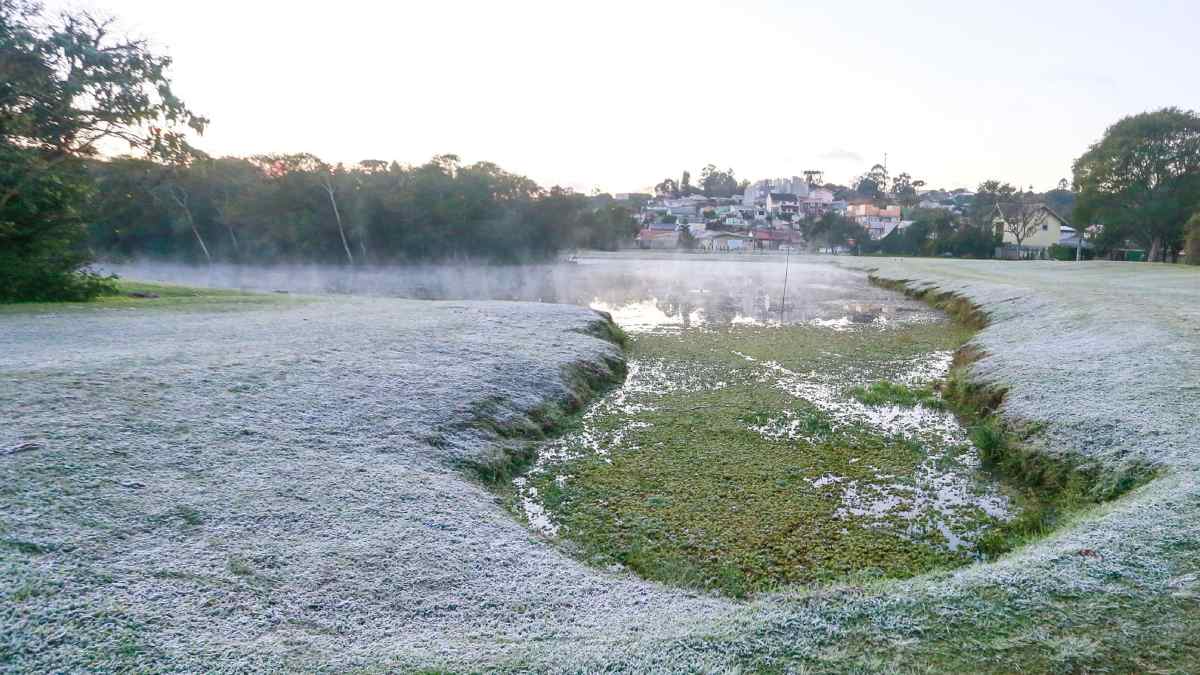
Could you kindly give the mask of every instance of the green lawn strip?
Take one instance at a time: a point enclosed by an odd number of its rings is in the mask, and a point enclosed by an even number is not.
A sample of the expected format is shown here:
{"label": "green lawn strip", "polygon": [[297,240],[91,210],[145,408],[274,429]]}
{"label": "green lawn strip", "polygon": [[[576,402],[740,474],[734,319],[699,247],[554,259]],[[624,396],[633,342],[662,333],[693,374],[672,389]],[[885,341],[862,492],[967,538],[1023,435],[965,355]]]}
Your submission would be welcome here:
{"label": "green lawn strip", "polygon": [[78,310],[100,310],[137,308],[154,309],[184,309],[192,307],[214,308],[221,307],[231,308],[295,302],[300,299],[281,293],[260,293],[223,289],[202,288],[119,279],[116,283],[117,294],[101,296],[93,301],[81,302],[47,302],[0,304],[0,313],[37,313]]}

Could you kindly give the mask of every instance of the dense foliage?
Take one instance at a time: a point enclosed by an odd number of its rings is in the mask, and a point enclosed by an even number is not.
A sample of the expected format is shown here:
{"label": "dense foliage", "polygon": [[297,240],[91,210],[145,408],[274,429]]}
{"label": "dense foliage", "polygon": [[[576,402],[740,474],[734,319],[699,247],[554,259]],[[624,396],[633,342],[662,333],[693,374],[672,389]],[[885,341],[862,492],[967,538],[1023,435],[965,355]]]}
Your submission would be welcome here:
{"label": "dense foliage", "polygon": [[591,197],[556,187],[545,191],[532,181],[484,161],[463,167],[456,156],[443,155],[415,168],[379,161],[366,161],[354,166],[330,165],[310,155],[269,155],[249,158],[200,158],[184,166],[168,166],[127,158],[95,164],[90,168],[100,191],[91,225],[93,246],[112,257],[151,256],[190,260],[339,262],[357,264],[466,257],[505,260],[540,258],[574,247],[610,249],[637,231],[630,209],[606,196]]}
{"label": "dense foliage", "polygon": [[889,255],[905,255],[948,256],[971,258],[990,258],[997,243],[994,231],[988,226],[980,226],[949,211],[941,209],[915,209],[909,216],[912,222],[906,228],[894,230],[881,240],[871,243],[870,252],[877,252]]}
{"label": "dense foliage", "polygon": [[1200,207],[1200,114],[1175,108],[1166,109],[1125,117],[1107,129],[1102,138],[1074,163],[1074,182],[1079,195],[1075,215],[1078,222],[1103,224],[1103,244],[1115,244],[1129,238],[1146,249],[1150,260],[1164,260],[1182,247],[1185,235],[1184,224]]}
{"label": "dense foliage", "polygon": [[91,255],[86,251],[82,209],[92,188],[82,162],[114,143],[163,161],[178,161],[192,154],[180,129],[203,130],[206,121],[191,112],[173,93],[165,72],[170,60],[152,54],[143,42],[113,38],[109,22],[97,20],[86,13],[66,14],[55,20],[46,20],[39,5],[19,0],[0,0],[0,301],[84,299],[105,291],[107,283],[86,270]]}

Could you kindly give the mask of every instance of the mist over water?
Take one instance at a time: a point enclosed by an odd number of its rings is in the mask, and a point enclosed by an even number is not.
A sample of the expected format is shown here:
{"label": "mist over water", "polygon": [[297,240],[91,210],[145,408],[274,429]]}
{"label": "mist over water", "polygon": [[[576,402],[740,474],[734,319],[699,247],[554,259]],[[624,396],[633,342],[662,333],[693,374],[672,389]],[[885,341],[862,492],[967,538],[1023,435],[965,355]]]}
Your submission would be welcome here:
{"label": "mist over water", "polygon": [[[328,265],[187,265],[157,262],[103,265],[104,270],[127,278],[204,287],[313,294],[355,294],[437,300],[504,300],[575,304],[610,312],[621,326],[633,331],[685,329],[689,327],[818,322],[831,326],[916,320],[928,315],[927,308],[892,292],[870,286],[861,272],[842,269],[820,258],[793,255],[788,261],[781,254],[746,257],[725,255],[624,253],[587,255],[574,262],[510,265],[451,264],[346,268]],[[784,297],[785,267],[787,276],[786,301]]]}

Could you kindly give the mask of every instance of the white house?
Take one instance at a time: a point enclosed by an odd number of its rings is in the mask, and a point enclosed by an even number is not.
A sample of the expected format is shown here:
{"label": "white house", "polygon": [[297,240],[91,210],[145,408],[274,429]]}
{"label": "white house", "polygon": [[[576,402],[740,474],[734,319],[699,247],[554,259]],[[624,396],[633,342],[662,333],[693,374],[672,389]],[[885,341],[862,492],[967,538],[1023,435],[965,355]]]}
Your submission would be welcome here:
{"label": "white house", "polygon": [[799,212],[799,199],[796,194],[771,192],[767,194],[766,208],[769,214],[774,215],[796,216]]}

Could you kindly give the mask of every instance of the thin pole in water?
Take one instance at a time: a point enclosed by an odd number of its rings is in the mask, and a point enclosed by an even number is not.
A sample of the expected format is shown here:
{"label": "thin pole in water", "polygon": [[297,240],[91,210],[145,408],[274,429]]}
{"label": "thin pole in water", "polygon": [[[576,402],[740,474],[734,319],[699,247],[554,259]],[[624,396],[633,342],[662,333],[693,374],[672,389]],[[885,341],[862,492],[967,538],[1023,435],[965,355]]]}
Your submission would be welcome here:
{"label": "thin pole in water", "polygon": [[789,245],[785,255],[785,275],[783,285],[783,289],[781,301],[780,316],[780,320],[781,326],[784,322],[784,314],[786,303],[786,299],[788,279],[788,273],[789,267],[791,246]]}

